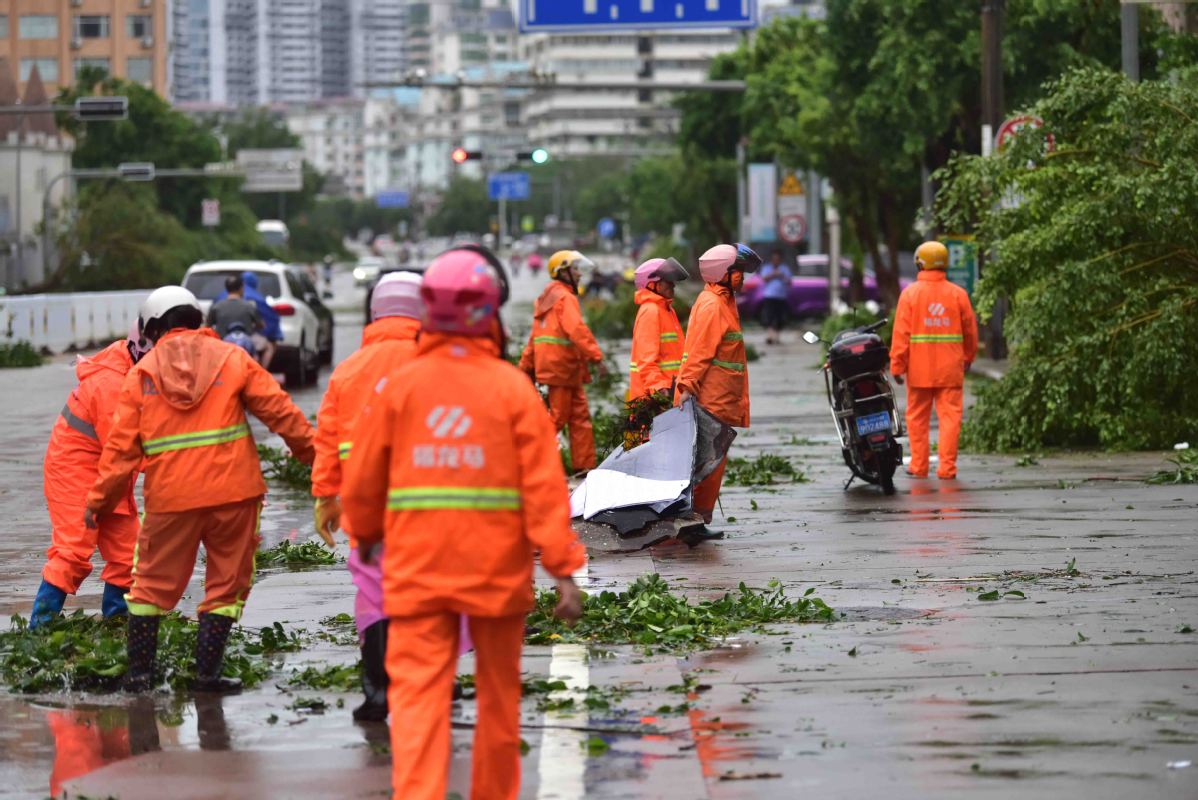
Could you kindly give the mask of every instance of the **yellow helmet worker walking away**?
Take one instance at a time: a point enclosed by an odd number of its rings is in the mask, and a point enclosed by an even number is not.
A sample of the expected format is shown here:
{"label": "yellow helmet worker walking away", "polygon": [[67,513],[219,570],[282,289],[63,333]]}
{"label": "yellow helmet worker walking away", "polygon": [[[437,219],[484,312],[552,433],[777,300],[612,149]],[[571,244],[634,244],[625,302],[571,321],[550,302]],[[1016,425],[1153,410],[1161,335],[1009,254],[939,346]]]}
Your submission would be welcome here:
{"label": "yellow helmet worker walking away", "polygon": [[921,244],[915,252],[914,259],[916,266],[921,270],[948,270],[949,256],[946,246],[941,242],[932,240]]}

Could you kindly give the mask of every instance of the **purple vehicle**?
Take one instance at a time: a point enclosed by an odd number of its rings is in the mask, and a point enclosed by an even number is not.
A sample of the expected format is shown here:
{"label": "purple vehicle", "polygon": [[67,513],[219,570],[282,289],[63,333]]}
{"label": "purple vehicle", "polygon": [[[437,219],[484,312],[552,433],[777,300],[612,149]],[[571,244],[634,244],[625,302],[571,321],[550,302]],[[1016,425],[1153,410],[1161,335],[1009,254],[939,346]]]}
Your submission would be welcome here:
{"label": "purple vehicle", "polygon": [[[826,254],[799,255],[787,299],[791,318],[803,318],[825,316],[829,310],[828,276],[829,258]],[[764,281],[756,274],[746,275],[743,291],[738,297],[738,308],[742,318],[758,318],[763,302]],[[867,268],[864,275],[865,300],[879,301],[879,296],[875,275]],[[849,258],[841,258],[842,297],[847,300],[853,266]]]}

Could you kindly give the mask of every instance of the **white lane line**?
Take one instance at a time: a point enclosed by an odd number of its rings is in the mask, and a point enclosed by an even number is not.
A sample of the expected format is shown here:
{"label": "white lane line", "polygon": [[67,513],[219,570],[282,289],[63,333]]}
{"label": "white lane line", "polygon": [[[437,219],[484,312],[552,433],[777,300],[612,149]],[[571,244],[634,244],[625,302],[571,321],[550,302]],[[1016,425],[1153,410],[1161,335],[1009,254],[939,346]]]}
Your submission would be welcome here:
{"label": "white lane line", "polygon": [[[538,764],[539,777],[537,795],[538,800],[574,800],[585,796],[586,757],[583,746],[587,733],[550,726],[577,723],[577,717],[560,711],[546,711],[543,716],[543,728]],[[569,688],[548,696],[552,700],[574,697],[577,707],[581,707],[589,681],[589,669],[586,646],[578,644],[559,644],[552,647],[549,680],[563,680]]]}

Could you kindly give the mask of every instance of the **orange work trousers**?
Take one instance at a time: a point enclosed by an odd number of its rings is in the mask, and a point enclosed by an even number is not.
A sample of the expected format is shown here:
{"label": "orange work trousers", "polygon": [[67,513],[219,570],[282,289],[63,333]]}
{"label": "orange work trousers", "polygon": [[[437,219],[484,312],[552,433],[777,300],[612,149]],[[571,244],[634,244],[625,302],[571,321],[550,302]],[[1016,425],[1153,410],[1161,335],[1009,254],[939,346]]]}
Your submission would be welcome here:
{"label": "orange work trousers", "polygon": [[549,410],[558,432],[567,427],[570,445],[572,469],[576,471],[594,469],[597,465],[597,459],[591,417],[584,386],[548,386]]}
{"label": "orange work trousers", "polygon": [[52,529],[50,546],[47,551],[47,561],[42,570],[42,576],[46,581],[69,594],[75,594],[83,581],[93,570],[91,560],[97,546],[105,563],[101,575],[103,581],[124,588],[130,587],[134,548],[138,537],[139,521],[135,515],[102,514],[97,517],[97,529],[89,529],[83,524],[84,506],[52,501],[48,503]]}
{"label": "orange work trousers", "polygon": [[692,507],[694,511],[703,517],[705,523],[711,523],[715,507],[719,497],[727,462],[726,456],[711,474],[694,487]]}
{"label": "orange work trousers", "polygon": [[[459,616],[455,612],[411,617],[393,617],[390,622],[387,659],[394,800],[442,800],[446,797],[451,751],[450,721],[453,686],[458,656]],[[501,617],[469,617],[469,630],[476,652],[477,722],[474,735],[471,789],[471,800],[517,800],[520,784],[520,731],[521,659],[525,614]]]}
{"label": "orange work trousers", "polygon": [[963,386],[921,388],[908,386],[906,419],[911,457],[909,472],[917,476],[926,476],[929,470],[930,434],[930,422],[934,405],[939,425],[938,448],[939,458],[938,477],[948,479],[956,477],[956,465],[958,450],[958,443],[963,411]]}
{"label": "orange work trousers", "polygon": [[207,556],[205,575],[205,597],[198,607],[199,613],[215,613],[239,619],[252,582],[254,571],[254,555],[259,543],[258,527],[262,499],[258,497],[225,505],[168,513],[146,513],[135,553],[132,588],[126,597],[131,615],[148,615],[166,614],[177,605],[193,573],[199,545],[204,544]]}

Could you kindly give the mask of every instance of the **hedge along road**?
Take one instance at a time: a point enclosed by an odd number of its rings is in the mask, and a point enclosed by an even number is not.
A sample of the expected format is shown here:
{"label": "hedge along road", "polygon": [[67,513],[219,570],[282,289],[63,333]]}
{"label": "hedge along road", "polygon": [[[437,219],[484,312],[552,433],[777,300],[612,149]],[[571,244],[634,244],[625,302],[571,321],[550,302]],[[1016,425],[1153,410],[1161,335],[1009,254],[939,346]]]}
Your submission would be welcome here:
{"label": "hedge along road", "polygon": [[[1181,767],[1198,753],[1198,634],[1194,519],[1198,496],[1193,486],[1147,486],[1139,480],[1164,465],[1160,455],[1067,454],[1025,459],[963,455],[957,482],[899,480],[899,495],[888,499],[869,487],[840,488],[846,473],[834,443],[813,351],[790,332],[786,346],[765,350],[759,330],[746,335],[765,355],[750,366],[755,426],[736,442],[734,456],[780,455],[800,465],[811,482],[727,490],[722,501],[727,540],[692,550],[667,545],[633,555],[613,553],[611,541],[592,540],[589,588],[618,588],[653,570],[695,598],[778,577],[793,598],[810,586],[842,616],[835,623],[776,627],[777,635],[740,634],[717,649],[648,654],[629,646],[535,646],[526,650],[524,797],[750,797],[795,795],[925,797],[1145,796],[1187,798],[1198,795],[1198,767]],[[0,698],[0,779],[15,796],[41,797],[78,730],[125,731],[130,747],[96,747],[89,774],[64,782],[67,789],[92,796],[159,797],[169,775],[171,795],[318,796],[386,791],[387,773],[382,733],[354,726],[336,701],[357,702],[354,694],[280,689],[293,665],[353,663],[354,647],[319,640],[287,658],[279,679],[215,706],[158,698],[157,717],[117,696]],[[9,532],[0,543],[0,611],[27,613],[46,537],[39,461],[50,424],[73,380],[63,361],[35,370],[4,374],[21,388],[3,410],[2,508]],[[247,627],[282,621],[290,628],[317,631],[321,619],[350,607],[349,580],[334,569],[265,575],[247,604]],[[310,528],[310,509],[301,497],[278,492],[266,515],[266,545]],[[473,702],[457,710],[452,788],[466,792]],[[347,355],[360,332],[348,323],[338,328],[338,357]],[[539,286],[520,278],[513,311],[525,307]],[[297,395],[306,411],[315,411],[319,390]],[[96,609],[99,593],[87,584],[80,604]]]}

